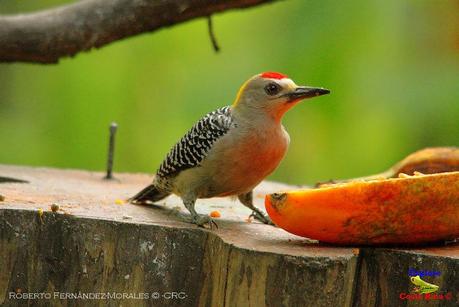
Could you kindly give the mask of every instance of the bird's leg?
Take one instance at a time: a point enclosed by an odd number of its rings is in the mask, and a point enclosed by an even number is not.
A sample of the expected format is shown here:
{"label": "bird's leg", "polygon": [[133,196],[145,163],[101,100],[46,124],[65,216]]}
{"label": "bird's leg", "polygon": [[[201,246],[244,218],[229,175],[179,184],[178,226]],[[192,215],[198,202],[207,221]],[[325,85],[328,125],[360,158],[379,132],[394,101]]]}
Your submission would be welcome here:
{"label": "bird's leg", "polygon": [[205,215],[199,215],[194,208],[196,199],[194,198],[192,199],[184,199],[183,201],[184,205],[189,211],[191,215],[191,218],[182,216],[182,220],[183,219],[187,222],[193,223],[201,227],[205,227],[206,223],[208,225],[210,229],[213,229],[213,227],[218,228],[218,226],[216,222],[209,216]]}
{"label": "bird's leg", "polygon": [[268,216],[267,216],[259,209],[253,205],[253,191],[250,191],[250,192],[243,194],[238,195],[238,198],[241,203],[252,210],[252,214],[249,216],[253,217],[263,223],[266,224],[274,225],[273,223]]}

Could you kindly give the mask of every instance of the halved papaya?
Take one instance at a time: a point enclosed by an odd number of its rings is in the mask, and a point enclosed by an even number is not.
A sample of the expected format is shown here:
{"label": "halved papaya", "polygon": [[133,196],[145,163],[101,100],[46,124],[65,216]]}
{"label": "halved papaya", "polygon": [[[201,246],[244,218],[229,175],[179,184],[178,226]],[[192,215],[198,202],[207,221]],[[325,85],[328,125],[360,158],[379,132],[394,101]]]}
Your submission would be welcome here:
{"label": "halved papaya", "polygon": [[429,174],[459,171],[459,148],[455,147],[432,147],[430,148],[425,148],[412,153],[389,169],[381,173],[373,175],[358,178],[339,180],[333,180],[326,182],[321,182],[316,184],[316,187],[320,187],[335,183],[345,182],[349,182],[357,180],[368,180],[390,178],[395,178],[402,174],[413,175],[416,171],[425,174]]}
{"label": "halved papaya", "polygon": [[415,244],[459,238],[459,171],[435,174],[412,176],[379,180],[359,181],[335,184],[321,188],[301,190],[267,195],[265,199],[266,210],[275,224],[289,232],[301,236],[325,242],[337,244],[357,244],[361,245],[384,244],[399,244],[404,243]]}
{"label": "halved papaya", "polygon": [[455,147],[432,147],[419,150],[411,154],[401,161],[396,164],[390,169],[383,174],[387,177],[385,178],[396,177],[401,173],[404,173],[412,176],[414,172],[419,172],[425,174],[432,174],[437,173],[459,171],[459,148]]}

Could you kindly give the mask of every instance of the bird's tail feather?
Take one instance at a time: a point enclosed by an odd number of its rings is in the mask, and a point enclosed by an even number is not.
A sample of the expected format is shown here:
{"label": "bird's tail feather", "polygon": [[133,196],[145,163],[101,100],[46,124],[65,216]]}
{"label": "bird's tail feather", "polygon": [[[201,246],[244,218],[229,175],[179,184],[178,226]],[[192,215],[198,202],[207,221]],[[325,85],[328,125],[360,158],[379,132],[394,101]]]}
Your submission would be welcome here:
{"label": "bird's tail feather", "polygon": [[129,202],[133,203],[144,202],[148,201],[155,202],[161,200],[170,195],[170,192],[165,191],[159,188],[155,185],[151,184],[129,199]]}

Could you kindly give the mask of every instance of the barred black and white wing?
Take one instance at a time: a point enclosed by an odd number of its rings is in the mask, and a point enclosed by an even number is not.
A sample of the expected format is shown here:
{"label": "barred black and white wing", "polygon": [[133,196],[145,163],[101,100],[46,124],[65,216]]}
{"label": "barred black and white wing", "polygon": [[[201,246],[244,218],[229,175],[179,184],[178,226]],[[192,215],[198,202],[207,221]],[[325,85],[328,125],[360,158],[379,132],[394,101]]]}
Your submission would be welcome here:
{"label": "barred black and white wing", "polygon": [[216,110],[206,115],[197,122],[181,139],[170,151],[160,166],[157,172],[158,176],[163,178],[172,177],[176,175],[183,170],[199,166],[215,142],[229,131],[235,124],[231,115],[231,108],[227,106]]}

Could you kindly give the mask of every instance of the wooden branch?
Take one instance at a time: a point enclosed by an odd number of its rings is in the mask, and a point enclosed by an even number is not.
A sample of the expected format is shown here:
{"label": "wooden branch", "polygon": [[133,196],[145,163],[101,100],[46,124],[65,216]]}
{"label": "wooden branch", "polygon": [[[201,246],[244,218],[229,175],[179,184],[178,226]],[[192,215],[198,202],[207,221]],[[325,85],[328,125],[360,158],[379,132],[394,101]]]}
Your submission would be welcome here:
{"label": "wooden branch", "polygon": [[165,0],[161,1],[147,0],[83,0],[76,3],[34,13],[8,16],[0,16],[0,62],[18,62],[57,63],[61,57],[73,56],[79,52],[101,47],[111,42],[142,33],[156,30],[195,18],[209,16],[214,13],[237,8],[244,8],[274,1],[277,0]]}

